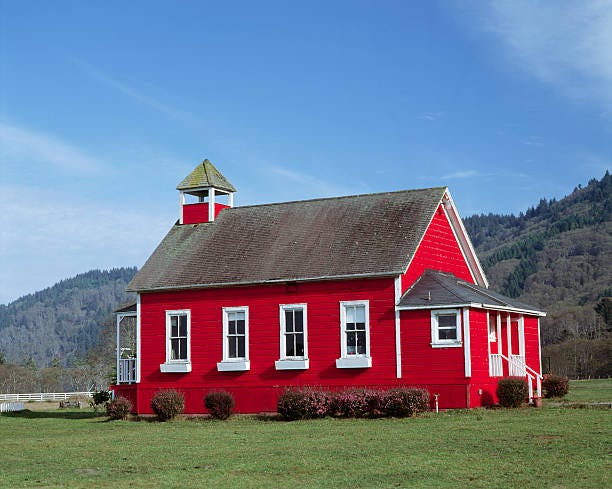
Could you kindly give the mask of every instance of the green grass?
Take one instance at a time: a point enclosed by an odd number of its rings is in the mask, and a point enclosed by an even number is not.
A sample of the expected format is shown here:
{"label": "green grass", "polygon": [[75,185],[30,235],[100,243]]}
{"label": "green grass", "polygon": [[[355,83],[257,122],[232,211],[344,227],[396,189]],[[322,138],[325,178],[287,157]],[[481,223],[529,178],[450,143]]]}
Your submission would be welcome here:
{"label": "green grass", "polygon": [[186,419],[168,423],[123,421],[107,422],[86,410],[24,412],[0,416],[0,487],[91,488],[283,488],[398,487],[421,488],[460,487],[533,488],[611,488],[610,468],[612,413],[610,409],[574,409],[562,407],[545,407],[540,409],[454,411],[408,419],[348,420],[329,419],[297,422],[264,421],[251,417],[236,417],[226,422]]}
{"label": "green grass", "polygon": [[568,394],[564,399],[565,401],[574,402],[605,402],[612,403],[612,379],[596,379],[594,380],[580,380],[570,381],[570,389]]}

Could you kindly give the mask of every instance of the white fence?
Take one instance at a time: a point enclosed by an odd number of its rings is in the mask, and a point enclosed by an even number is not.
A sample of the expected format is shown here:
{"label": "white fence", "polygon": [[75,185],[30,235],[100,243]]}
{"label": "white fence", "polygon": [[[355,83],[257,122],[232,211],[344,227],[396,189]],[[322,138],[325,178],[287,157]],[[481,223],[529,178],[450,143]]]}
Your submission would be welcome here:
{"label": "white fence", "polygon": [[72,397],[80,396],[81,397],[92,397],[93,392],[70,392],[66,393],[40,393],[18,394],[0,394],[0,401],[28,402],[31,401],[53,401],[66,400]]}
{"label": "white fence", "polygon": [[0,403],[0,413],[5,412],[11,412],[22,411],[26,408],[25,407],[23,402],[7,402],[3,403]]}

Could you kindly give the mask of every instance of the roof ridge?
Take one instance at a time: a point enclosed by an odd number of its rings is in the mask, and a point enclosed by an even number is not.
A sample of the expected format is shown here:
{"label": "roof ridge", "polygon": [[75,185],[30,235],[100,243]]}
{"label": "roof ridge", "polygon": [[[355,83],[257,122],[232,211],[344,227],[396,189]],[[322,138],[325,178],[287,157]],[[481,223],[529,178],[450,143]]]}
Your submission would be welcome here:
{"label": "roof ridge", "polygon": [[[447,278],[452,279],[453,276],[455,280],[456,278],[458,285],[461,280],[455,275],[451,273],[446,273],[441,271],[433,270],[429,269],[432,276],[433,279],[443,288],[448,292],[458,299],[464,299],[458,295],[453,291],[449,288],[440,280],[438,278],[439,275],[451,275]],[[438,273],[431,273],[431,272],[436,272]]]}
{"label": "roof ridge", "polygon": [[458,285],[468,288],[477,292],[489,298],[498,303],[503,305],[505,302],[497,298],[492,295],[487,291],[481,287],[477,286],[476,284],[472,284],[465,281],[459,280]]}
{"label": "roof ridge", "polygon": [[364,197],[388,195],[412,192],[419,192],[431,190],[446,190],[447,186],[442,186],[440,187],[433,187],[412,189],[408,189],[384,192],[377,192],[360,194],[356,194],[328,197],[320,197],[312,199],[297,200],[259,204],[253,204],[233,207],[233,209],[240,209],[256,207],[274,206],[277,205],[301,203],[336,200],[346,199],[360,197]]}

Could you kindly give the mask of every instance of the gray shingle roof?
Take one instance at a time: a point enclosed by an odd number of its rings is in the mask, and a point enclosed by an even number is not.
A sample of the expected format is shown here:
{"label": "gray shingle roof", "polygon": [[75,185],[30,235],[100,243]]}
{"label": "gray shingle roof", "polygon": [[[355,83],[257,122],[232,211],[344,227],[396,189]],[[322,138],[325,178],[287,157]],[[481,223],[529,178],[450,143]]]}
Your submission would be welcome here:
{"label": "gray shingle roof", "polygon": [[127,287],[131,291],[139,291],[261,283],[279,281],[296,281],[369,275],[396,275],[404,272],[447,188],[435,188],[232,208],[224,209],[213,223],[173,226],[161,243]]}
{"label": "gray shingle roof", "polygon": [[426,270],[410,289],[405,292],[401,298],[398,305],[399,309],[411,309],[445,307],[471,304],[493,308],[509,309],[544,314],[535,307],[520,302],[514,299],[460,279],[453,274],[432,270]]}
{"label": "gray shingle roof", "polygon": [[229,192],[236,192],[235,188],[207,158],[203,162],[196,166],[192,172],[187,177],[181,181],[177,187],[177,190],[191,190],[212,187]]}

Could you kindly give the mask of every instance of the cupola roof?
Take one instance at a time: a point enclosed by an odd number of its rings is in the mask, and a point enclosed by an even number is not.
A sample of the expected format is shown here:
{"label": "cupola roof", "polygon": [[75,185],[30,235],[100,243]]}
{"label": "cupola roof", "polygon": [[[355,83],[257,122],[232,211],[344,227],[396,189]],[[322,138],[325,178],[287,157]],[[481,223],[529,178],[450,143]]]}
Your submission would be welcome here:
{"label": "cupola roof", "polygon": [[215,189],[227,192],[236,192],[235,188],[219,171],[207,158],[202,163],[198,164],[190,174],[186,178],[182,180],[176,188],[179,190],[186,191],[207,188],[215,188]]}

